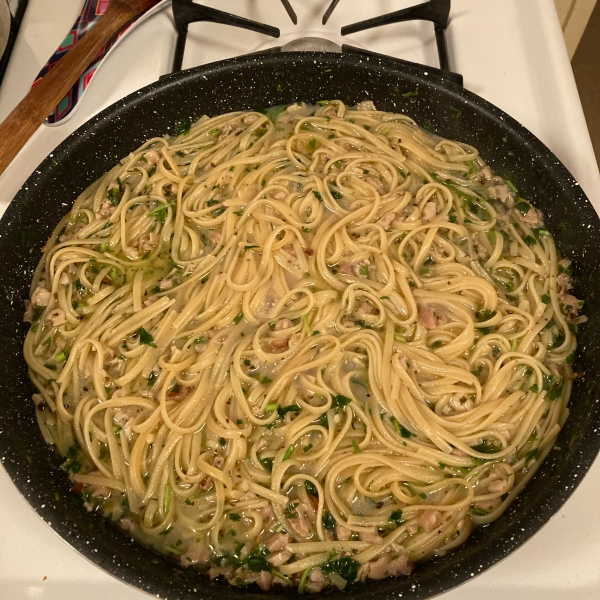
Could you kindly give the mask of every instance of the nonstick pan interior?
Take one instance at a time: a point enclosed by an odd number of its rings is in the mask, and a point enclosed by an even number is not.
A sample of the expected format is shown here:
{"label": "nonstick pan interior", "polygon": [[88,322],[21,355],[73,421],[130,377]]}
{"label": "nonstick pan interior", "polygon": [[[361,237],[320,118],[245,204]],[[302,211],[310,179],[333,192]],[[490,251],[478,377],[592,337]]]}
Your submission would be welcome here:
{"label": "nonstick pan interior", "polygon": [[[251,599],[264,596],[285,597],[280,591],[260,593],[254,588],[233,589],[226,584],[207,580],[134,543],[124,533],[95,514],[87,512],[78,496],[71,492],[66,474],[58,468],[61,460],[46,447],[36,423],[22,347],[26,329],[22,319],[31,277],[53,228],[83,189],[150,137],[171,132],[176,119],[303,101],[338,98],[350,105],[371,98],[379,109],[406,113],[431,131],[475,145],[494,170],[513,181],[524,196],[545,212],[547,227],[554,233],[561,254],[574,259],[577,297],[584,299],[589,322],[581,327],[575,370],[581,375],[574,383],[569,418],[552,451],[530,484],[500,519],[474,531],[466,545],[418,566],[412,576],[355,586],[343,592],[327,592],[328,597],[389,599],[404,593],[415,599],[427,598],[447,590],[493,565],[533,535],[566,501],[589,468],[600,447],[599,395],[594,375],[600,364],[599,324],[600,314],[600,220],[584,194],[562,164],[539,140],[503,112],[466,90],[412,67],[400,68],[384,60],[348,55],[317,53],[267,53],[212,64],[165,78],[111,106],[76,131],[44,161],[15,198],[0,223],[0,258],[3,278],[0,299],[0,337],[2,342],[4,373],[0,381],[0,459],[27,501],[65,540],[99,566],[124,581],[163,598],[201,598],[220,600],[235,594]],[[418,88],[418,95],[402,97]]]}

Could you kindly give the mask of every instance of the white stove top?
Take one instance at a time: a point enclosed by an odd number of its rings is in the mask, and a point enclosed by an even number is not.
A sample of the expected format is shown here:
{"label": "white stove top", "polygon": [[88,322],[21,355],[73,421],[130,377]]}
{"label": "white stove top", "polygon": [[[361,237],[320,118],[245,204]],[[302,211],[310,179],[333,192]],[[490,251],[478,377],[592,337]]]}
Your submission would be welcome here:
{"label": "white stove top", "polygon": [[[452,69],[464,75],[465,87],[491,101],[529,128],[567,165],[600,214],[600,178],[564,43],[553,0],[454,0],[447,38]],[[600,464],[598,460],[570,500],[534,538],[498,565],[461,587],[442,596],[443,600],[558,600],[597,600],[600,596]],[[183,68],[276,46],[303,36],[325,37],[339,44],[345,43],[405,59],[437,66],[437,54],[431,24],[417,23],[389,26],[341,38],[339,27],[414,4],[416,0],[342,0],[324,28],[320,19],[330,0],[291,0],[298,15],[298,27],[292,24],[279,0],[208,0],[204,4],[281,28],[281,38],[276,40],[251,32],[201,24],[191,25]],[[87,600],[142,600],[149,597],[106,574],[67,546],[29,507],[0,466],[0,600],[60,600],[83,597]],[[176,37],[168,8],[151,17],[123,39],[106,60],[70,119],[56,127],[41,127],[0,179],[0,214],[41,160],[75,129],[95,113],[169,71]],[[82,6],[83,0],[31,0],[0,94],[0,121],[24,95],[43,64],[61,42]]]}

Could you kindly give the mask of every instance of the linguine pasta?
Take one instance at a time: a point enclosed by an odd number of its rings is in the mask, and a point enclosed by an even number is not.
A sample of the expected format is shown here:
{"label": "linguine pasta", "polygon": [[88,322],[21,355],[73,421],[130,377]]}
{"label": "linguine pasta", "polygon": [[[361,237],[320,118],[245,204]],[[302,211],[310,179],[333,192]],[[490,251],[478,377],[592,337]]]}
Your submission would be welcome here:
{"label": "linguine pasta", "polygon": [[571,295],[570,261],[560,258],[540,212],[520,196],[513,183],[493,174],[474,147],[425,132],[406,116],[378,111],[368,102],[351,109],[338,100],[311,107],[304,104],[176,122],[176,136],[151,139],[82,193],[53,233],[35,275],[26,317],[32,324],[24,346],[41,432],[65,458],[64,466],[90,510],[100,510],[141,542],[235,585],[296,586],[303,591],[410,573],[415,562],[463,544],[473,527],[495,521],[527,483],[549,450],[566,418],[581,303]]}

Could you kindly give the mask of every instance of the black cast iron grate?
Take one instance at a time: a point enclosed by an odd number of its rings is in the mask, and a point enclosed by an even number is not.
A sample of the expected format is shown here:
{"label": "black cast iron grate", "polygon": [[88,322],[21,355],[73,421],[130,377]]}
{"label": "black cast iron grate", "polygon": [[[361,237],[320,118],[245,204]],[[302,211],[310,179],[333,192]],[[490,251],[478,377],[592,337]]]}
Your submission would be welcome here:
{"label": "black cast iron grate", "polygon": [[[172,72],[181,71],[184,57],[189,25],[198,22],[208,22],[217,23],[254,31],[275,38],[280,37],[280,30],[275,27],[202,5],[195,3],[191,0],[172,0],[172,8],[177,36],[177,42],[173,61]],[[284,7],[293,24],[297,25],[297,16],[289,0],[281,0]]]}
{"label": "black cast iron grate", "polygon": [[[387,25],[418,20],[433,22],[440,66],[442,71],[450,71],[445,32],[449,22],[449,16],[451,5],[451,0],[430,0],[424,3],[342,27],[341,32],[342,36]],[[323,17],[323,24],[326,24],[340,0],[333,0],[329,6]]]}
{"label": "black cast iron grate", "polygon": [[[342,36],[386,25],[418,20],[432,21],[434,27],[436,44],[441,68],[427,67],[353,46],[344,44],[341,49],[343,53],[356,54],[394,61],[400,66],[407,65],[425,68],[440,77],[462,86],[464,81],[461,75],[450,70],[445,33],[448,26],[451,0],[428,0],[427,2],[346,26],[341,29]],[[177,36],[172,72],[179,72],[182,68],[189,25],[198,22],[209,22],[223,24],[258,32],[276,38],[280,36],[280,29],[202,5],[189,0],[173,0],[172,7]],[[297,16],[289,0],[280,0],[294,25],[297,25]],[[322,24],[326,24],[340,0],[333,0],[324,14]],[[280,52],[282,47],[272,47],[270,52]]]}

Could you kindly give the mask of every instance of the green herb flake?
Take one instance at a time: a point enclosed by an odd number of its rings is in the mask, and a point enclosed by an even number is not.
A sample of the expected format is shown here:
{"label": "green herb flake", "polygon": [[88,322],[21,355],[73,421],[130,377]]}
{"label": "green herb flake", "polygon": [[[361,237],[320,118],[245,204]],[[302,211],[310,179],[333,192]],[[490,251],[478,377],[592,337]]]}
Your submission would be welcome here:
{"label": "green herb flake", "polygon": [[[172,492],[171,488],[169,484],[164,486],[163,499],[163,512],[165,515],[169,512],[171,504],[172,496]],[[176,544],[179,545],[181,544]]]}
{"label": "green herb flake", "polygon": [[491,454],[499,452],[501,448],[500,444],[494,440],[490,440],[486,439],[480,444],[473,446],[472,445],[472,449],[480,453],[487,454]]}
{"label": "green herb flake", "polygon": [[161,205],[152,210],[147,213],[147,216],[154,217],[163,224],[165,223],[168,212],[168,207],[176,205],[170,202],[169,203]]}
{"label": "green herb flake", "polygon": [[282,461],[283,460],[284,461],[290,459],[294,451],[294,446],[293,444],[289,446],[284,454]]}
{"label": "green herb flake", "polygon": [[288,412],[298,412],[302,411],[300,406],[296,404],[292,404],[285,407],[279,406],[278,405],[277,410],[279,417],[283,419]]}
{"label": "green herb flake", "polygon": [[395,509],[390,515],[388,522],[392,523],[396,523],[397,527],[398,526],[402,523],[402,509]]}
{"label": "green herb flake", "polygon": [[185,118],[177,119],[174,124],[174,135],[177,136],[181,135],[185,135],[189,133],[191,128],[191,120],[186,117]]}
{"label": "green herb flake", "polygon": [[396,431],[396,432],[400,434],[402,438],[409,439],[412,435],[412,433],[401,424],[396,417],[392,416],[390,420],[394,427]]}
{"label": "green herb flake", "polygon": [[318,492],[316,486],[311,481],[307,480],[306,479],[304,483],[306,491],[309,496],[318,496]]}
{"label": "green herb flake", "polygon": [[471,513],[476,516],[484,516],[489,514],[488,512],[483,509],[479,508],[480,507],[476,507],[471,509]]}
{"label": "green herb flake", "polygon": [[300,502],[295,502],[293,503],[289,502],[286,506],[284,510],[284,514],[288,519],[293,518],[298,518],[298,513],[296,509],[298,507],[299,503]]}
{"label": "green herb flake", "polygon": [[486,310],[482,310],[477,312],[477,316],[480,322],[484,322],[490,320],[496,315],[496,311]]}
{"label": "green herb flake", "polygon": [[528,213],[531,208],[531,206],[528,202],[521,200],[515,204],[515,209],[516,209],[524,216]]}
{"label": "green herb flake", "polygon": [[271,472],[272,472],[273,463],[273,459],[271,458],[259,458],[260,463],[266,471]]}
{"label": "green herb flake", "polygon": [[324,528],[332,532],[335,532],[336,523],[335,519],[330,511],[324,511],[322,518],[322,523]]}
{"label": "green herb flake", "polygon": [[359,562],[348,556],[345,556],[336,560],[330,560],[321,566],[322,572],[326,575],[334,573],[338,574],[349,583],[353,583],[356,579],[360,565]]}
{"label": "green herb flake", "polygon": [[531,460],[536,459],[539,455],[539,449],[533,449],[526,453],[525,457],[525,461],[528,462]]}
{"label": "green herb flake", "polygon": [[409,98],[417,97],[418,95],[419,88],[417,86],[414,91],[410,91],[402,94],[402,98],[408,99]]}
{"label": "green herb flake", "polygon": [[138,331],[139,339],[141,345],[147,345],[155,348],[157,347],[154,341],[153,336],[142,327]]}
{"label": "green herb flake", "polygon": [[353,400],[343,395],[337,395],[332,398],[332,402],[331,407],[338,414],[344,411],[347,405],[349,405]]}

